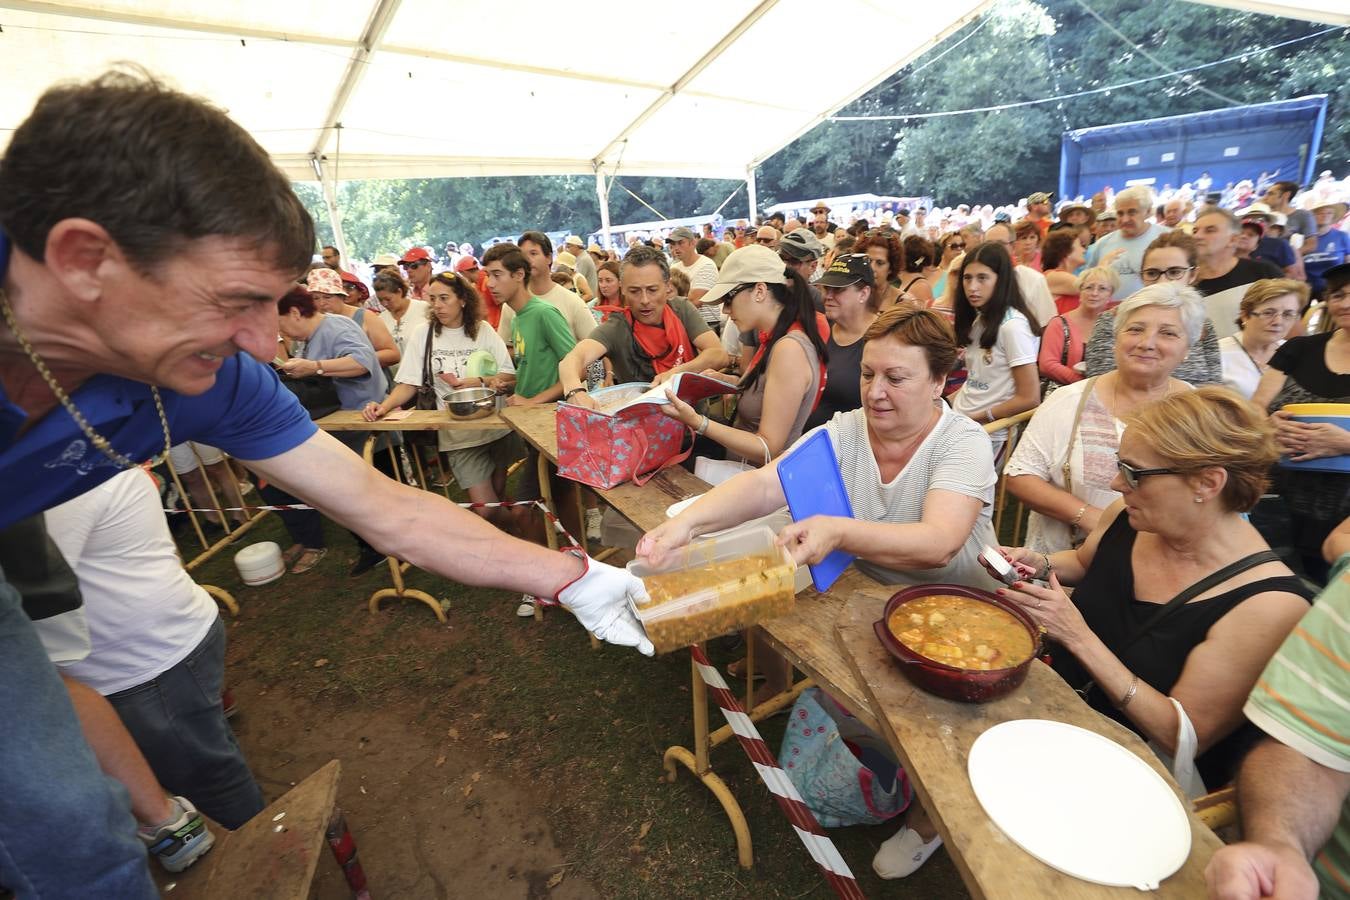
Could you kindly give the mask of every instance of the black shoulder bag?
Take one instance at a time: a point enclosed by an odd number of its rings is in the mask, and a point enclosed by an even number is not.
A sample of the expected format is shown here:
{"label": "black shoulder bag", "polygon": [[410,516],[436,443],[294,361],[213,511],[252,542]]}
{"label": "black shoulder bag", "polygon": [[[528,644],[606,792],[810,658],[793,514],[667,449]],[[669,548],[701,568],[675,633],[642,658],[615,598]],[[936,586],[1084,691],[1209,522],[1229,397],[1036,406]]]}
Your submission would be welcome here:
{"label": "black shoulder bag", "polygon": [[[1265,550],[1246,556],[1203,578],[1184,589],[1159,609],[1147,620],[1118,648],[1111,648],[1114,655],[1119,658],[1145,635],[1191,600],[1213,587],[1239,574],[1264,563],[1283,561],[1273,551]],[[1095,686],[1095,679],[1091,679],[1076,691],[1085,698]]]}
{"label": "black shoulder bag", "polygon": [[414,401],[414,408],[420,410],[434,410],[438,408],[436,390],[434,384],[431,364],[434,333],[434,327],[428,323],[422,370],[421,382],[417,389]]}

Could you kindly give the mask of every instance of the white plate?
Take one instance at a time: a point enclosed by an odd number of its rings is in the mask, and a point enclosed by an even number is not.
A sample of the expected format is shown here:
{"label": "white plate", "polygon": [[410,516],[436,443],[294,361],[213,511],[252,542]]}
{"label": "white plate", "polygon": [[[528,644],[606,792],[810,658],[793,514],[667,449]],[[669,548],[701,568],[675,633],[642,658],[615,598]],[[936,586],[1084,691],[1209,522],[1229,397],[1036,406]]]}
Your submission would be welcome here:
{"label": "white plate", "polygon": [[1126,748],[1094,732],[1061,722],[1032,719],[1003,722],[984,732],[972,745],[967,766],[974,791],[986,813],[1008,837],[1037,859],[1072,876],[1100,884],[1154,890],[1185,863],[1191,847],[1191,829],[1185,810],[1175,792],[1148,764]]}
{"label": "white plate", "polygon": [[683,512],[704,495],[696,495],[674,503],[666,509],[666,517],[673,518]]}

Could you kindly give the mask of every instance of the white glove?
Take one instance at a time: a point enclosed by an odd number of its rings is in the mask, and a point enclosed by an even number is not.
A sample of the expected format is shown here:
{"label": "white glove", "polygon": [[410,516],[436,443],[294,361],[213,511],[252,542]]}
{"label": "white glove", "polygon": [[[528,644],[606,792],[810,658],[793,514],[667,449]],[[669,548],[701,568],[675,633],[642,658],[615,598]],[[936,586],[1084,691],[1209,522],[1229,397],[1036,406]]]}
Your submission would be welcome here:
{"label": "white glove", "polygon": [[630,607],[629,599],[645,601],[648,596],[642,581],[625,570],[585,557],[587,568],[583,574],[563,588],[558,595],[557,600],[574,615],[585,628],[601,640],[618,645],[635,647],[646,656],[654,655],[654,648]]}

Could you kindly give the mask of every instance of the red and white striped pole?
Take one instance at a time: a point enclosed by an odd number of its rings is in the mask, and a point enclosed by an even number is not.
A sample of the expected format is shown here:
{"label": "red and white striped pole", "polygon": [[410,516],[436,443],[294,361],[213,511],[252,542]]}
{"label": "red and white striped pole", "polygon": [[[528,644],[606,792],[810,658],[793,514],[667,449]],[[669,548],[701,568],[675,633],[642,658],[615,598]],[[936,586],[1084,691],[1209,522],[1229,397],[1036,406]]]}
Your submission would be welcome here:
{"label": "red and white striped pole", "polygon": [[838,896],[850,900],[861,900],[864,896],[850,869],[815,818],[755,727],[754,722],[745,713],[719,672],[710,663],[699,645],[691,645],[690,650],[699,674],[758,773],[783,810],[794,830]]}

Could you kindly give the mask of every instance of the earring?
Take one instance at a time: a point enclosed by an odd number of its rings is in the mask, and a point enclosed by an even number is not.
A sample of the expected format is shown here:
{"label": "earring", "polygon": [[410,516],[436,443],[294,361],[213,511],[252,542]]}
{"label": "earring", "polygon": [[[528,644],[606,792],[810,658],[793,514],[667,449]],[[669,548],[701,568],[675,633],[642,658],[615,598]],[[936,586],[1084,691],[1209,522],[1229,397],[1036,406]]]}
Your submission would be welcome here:
{"label": "earring", "polygon": [[1197,495],[1194,499],[1195,503],[1199,504],[1204,502],[1203,498],[1201,496]]}

